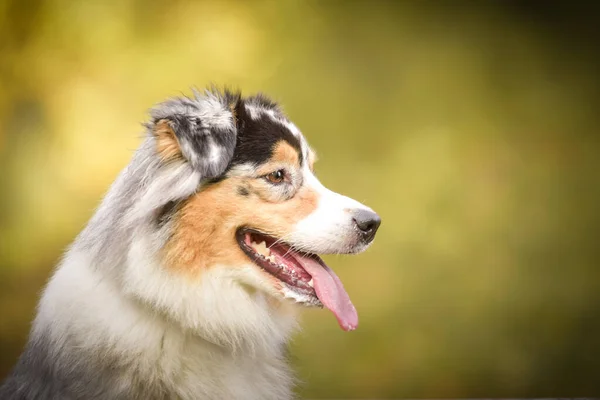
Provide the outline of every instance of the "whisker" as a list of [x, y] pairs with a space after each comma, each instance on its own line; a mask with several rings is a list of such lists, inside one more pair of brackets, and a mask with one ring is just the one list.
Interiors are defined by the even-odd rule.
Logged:
[[285, 238], [291, 236], [291, 233], [290, 233], [283, 236], [278, 239], [277, 239], [269, 246], [267, 247], [270, 249], [277, 244], [280, 243], [284, 242]]

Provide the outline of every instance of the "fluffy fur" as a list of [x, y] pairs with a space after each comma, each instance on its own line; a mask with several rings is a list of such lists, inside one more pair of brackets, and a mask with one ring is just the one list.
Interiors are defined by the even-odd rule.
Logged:
[[[171, 99], [152, 109], [146, 137], [129, 164], [119, 175], [89, 223], [72, 244], [43, 292], [27, 346], [14, 369], [0, 390], [0, 399], [291, 399], [294, 382], [285, 358], [286, 342], [296, 327], [293, 294], [249, 259], [234, 241], [236, 229], [253, 223], [302, 249], [318, 253], [363, 251], [371, 240], [360, 239], [348, 210], [370, 210], [363, 205], [325, 189], [312, 174], [314, 155], [298, 129], [285, 117], [278, 106], [261, 95], [245, 99], [233, 92], [211, 90], [194, 96]], [[285, 168], [290, 178], [282, 185], [272, 185], [263, 178], [276, 168]]]

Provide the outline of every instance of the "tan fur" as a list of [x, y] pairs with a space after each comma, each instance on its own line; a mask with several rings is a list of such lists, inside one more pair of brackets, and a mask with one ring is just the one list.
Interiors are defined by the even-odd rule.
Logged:
[[232, 114], [232, 118], [233, 122], [236, 127], [238, 126], [238, 117], [236, 111], [236, 104], [237, 103], [233, 102], [229, 104], [228, 107]]
[[257, 174], [264, 175], [279, 168], [284, 164], [290, 168], [299, 169], [300, 165], [300, 160], [298, 152], [286, 141], [282, 140], [277, 143], [273, 149], [273, 153], [269, 161], [264, 164], [257, 169]]
[[[305, 187], [300, 188], [293, 198], [282, 202], [270, 202], [266, 198], [269, 189], [268, 184], [261, 179], [252, 179], [240, 177], [231, 177], [209, 187], [193, 196], [183, 205], [176, 222], [175, 232], [165, 249], [166, 264], [173, 268], [195, 274], [205, 268], [215, 265], [242, 265], [249, 260], [235, 240], [235, 232], [239, 227], [248, 226], [277, 237], [282, 237], [291, 232], [295, 224], [315, 210], [318, 202], [318, 194]], [[251, 194], [246, 197], [239, 196], [236, 188], [240, 186], [247, 187]]]
[[181, 156], [181, 152], [179, 143], [172, 129], [166, 120], [161, 120], [156, 123], [153, 134], [155, 135], [157, 153], [164, 161], [173, 159]]
[[308, 156], [308, 161], [309, 169], [312, 171], [314, 171], [314, 165], [318, 159], [317, 155], [314, 151], [310, 150], [309, 149]]
[[299, 167], [299, 156], [298, 151], [291, 146], [287, 141], [281, 140], [275, 146], [273, 150], [273, 154], [271, 160], [275, 162], [282, 162], [287, 163], [295, 167]]
[[[369, 245], [358, 241], [351, 211], [370, 209], [353, 200], [326, 189], [309, 170], [315, 160], [302, 135], [261, 97], [248, 103], [248, 110], [273, 118], [272, 122], [287, 127], [300, 143], [301, 151], [284, 142], [275, 143], [272, 157], [259, 167], [251, 162], [236, 163], [226, 159], [234, 149], [230, 139], [243, 140], [230, 118], [236, 109], [224, 99], [237, 99], [208, 91], [189, 98], [174, 98], [152, 109], [148, 134], [129, 165], [114, 183], [92, 219], [67, 252], [44, 291], [26, 350], [6, 386], [0, 387], [0, 399], [13, 392], [12, 398], [201, 399], [291, 400], [294, 381], [285, 356], [285, 348], [296, 326], [296, 304], [315, 304], [314, 298], [299, 292], [254, 264], [236, 242], [236, 230], [242, 227], [254, 228], [306, 251], [328, 254], [363, 250]], [[173, 115], [198, 128], [180, 137], [172, 122]], [[211, 140], [210, 150], [197, 145], [204, 135], [228, 135], [227, 140]], [[285, 169], [288, 182], [282, 184], [279, 169]], [[224, 169], [213, 182], [208, 175]], [[247, 106], [240, 100], [238, 111]], [[195, 123], [201, 117], [203, 128]], [[157, 212], [162, 205], [166, 214]]]

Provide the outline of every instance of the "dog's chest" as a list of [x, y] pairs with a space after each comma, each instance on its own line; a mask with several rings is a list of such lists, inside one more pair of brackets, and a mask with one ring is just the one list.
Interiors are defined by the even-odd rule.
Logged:
[[196, 399], [200, 398], [213, 399], [286, 399], [291, 398], [292, 378], [290, 369], [279, 351], [267, 352], [246, 352], [242, 350], [233, 354], [200, 340], [187, 339], [183, 342], [176, 337], [169, 338], [165, 337], [162, 347], [162, 353], [158, 361], [151, 370], [151, 380], [173, 395], [167, 398]]

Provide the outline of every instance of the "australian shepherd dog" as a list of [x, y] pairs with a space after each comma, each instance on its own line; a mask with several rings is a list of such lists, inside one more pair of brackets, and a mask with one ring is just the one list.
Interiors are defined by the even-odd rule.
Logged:
[[144, 138], [129, 164], [119, 175], [90, 221], [70, 247], [43, 292], [25, 350], [0, 390], [0, 399], [112, 400], [119, 399], [292, 399], [294, 381], [286, 360], [286, 343], [296, 327], [297, 305], [329, 308], [342, 329], [349, 332], [357, 327], [358, 315], [338, 276], [316, 255], [360, 253], [371, 244], [381, 220], [369, 207], [325, 188], [314, 175], [315, 154], [297, 127], [286, 117], [278, 105], [263, 95], [245, 97], [228, 90], [210, 89], [192, 96], [169, 99], [152, 109]]

